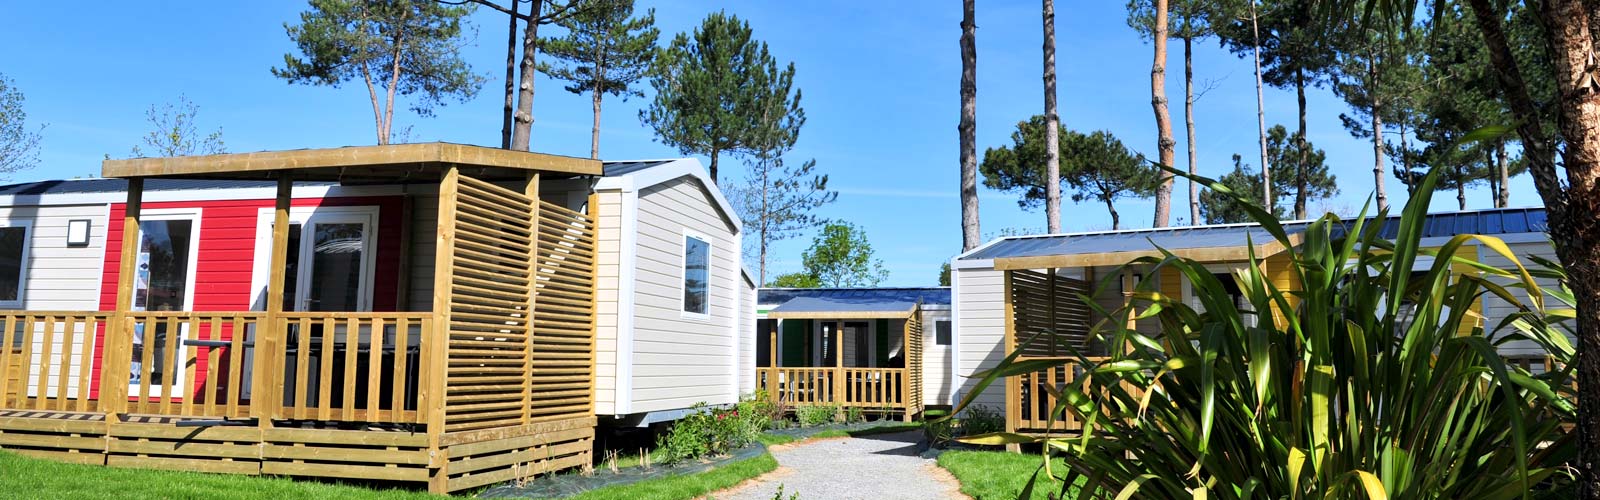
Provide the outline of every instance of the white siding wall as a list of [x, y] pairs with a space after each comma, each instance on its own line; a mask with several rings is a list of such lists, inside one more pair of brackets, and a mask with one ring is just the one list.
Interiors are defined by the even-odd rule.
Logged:
[[597, 341], [595, 386], [596, 394], [596, 413], [602, 415], [616, 414], [617, 351], [620, 271], [622, 219], [622, 192], [603, 192], [597, 194], [598, 211], [597, 246], [598, 267], [596, 307], [597, 321]]
[[[632, 412], [643, 412], [682, 409], [699, 402], [715, 404], [732, 403], [737, 389], [734, 377], [735, 322], [739, 255], [739, 244], [729, 224], [720, 216], [714, 202], [695, 180], [685, 177], [642, 189], [639, 193], [636, 265]], [[681, 312], [683, 242], [685, 229], [710, 238], [709, 317], [693, 318]]]
[[409, 236], [409, 258], [407, 302], [404, 307], [411, 311], [432, 311], [433, 305], [434, 266], [436, 253], [439, 199], [437, 193], [410, 196], [412, 218]]
[[740, 313], [738, 318], [740, 335], [739, 345], [740, 349], [738, 368], [740, 381], [738, 390], [741, 395], [752, 393], [755, 389], [756, 335], [756, 300], [757, 292], [755, 287], [741, 278], [738, 282], [742, 289], [742, 297]]
[[[1554, 248], [1547, 242], [1535, 243], [1512, 243], [1508, 246], [1525, 268], [1537, 269], [1539, 265], [1525, 256], [1534, 255], [1553, 261], [1558, 261]], [[1516, 311], [1516, 308], [1506, 301], [1492, 294], [1485, 294], [1483, 299], [1484, 327], [1487, 331], [1496, 328], [1506, 316]], [[1542, 348], [1530, 341], [1520, 340], [1507, 343], [1500, 348], [1502, 354], [1515, 355], [1542, 355]], [[1495, 251], [1479, 247], [1479, 259], [1483, 263], [1497, 268], [1515, 270], [1515, 265]], [[1521, 288], [1506, 288], [1521, 302], [1529, 305], [1527, 292]], [[1541, 287], [1557, 287], [1558, 283], [1551, 279], [1535, 278], [1536, 283]], [[1546, 308], [1565, 307], [1559, 301], [1546, 297]], [[1512, 279], [1495, 277], [1491, 279], [1500, 284], [1508, 285], [1512, 283]], [[1511, 332], [1490, 332], [1497, 337]], [[1570, 335], [1568, 340], [1576, 342]]]
[[951, 357], [954, 351], [953, 346], [938, 345], [936, 336], [937, 332], [936, 325], [938, 321], [948, 321], [952, 318], [949, 310], [923, 310], [922, 317], [924, 334], [923, 347], [923, 378], [924, 396], [923, 400], [925, 405], [945, 405], [949, 403], [952, 388], [950, 383]]
[[[959, 323], [954, 325], [957, 342], [955, 355], [960, 358], [957, 376], [960, 398], [973, 391], [978, 380], [971, 378], [974, 373], [993, 368], [1006, 354], [1002, 347], [1005, 333], [1004, 294], [1003, 272], [985, 269], [957, 269], [952, 271], [955, 294], [953, 298], [954, 307], [958, 308], [955, 314]], [[974, 404], [981, 404], [1003, 414], [1005, 393], [1004, 384], [997, 381], [974, 399]]]
[[[23, 286], [23, 309], [45, 311], [98, 311], [105, 249], [105, 241], [109, 207], [103, 203], [93, 205], [0, 207], [0, 219], [9, 223], [27, 223], [32, 225], [28, 238], [28, 260], [25, 264], [26, 279]], [[83, 348], [93, 348], [84, 344], [84, 335], [92, 335], [93, 331], [78, 330], [69, 339], [58, 336], [50, 343], [49, 350], [52, 354], [52, 366], [48, 375], [48, 392], [53, 395], [60, 382], [60, 370], [64, 346], [71, 346], [71, 360], [78, 360]], [[90, 244], [82, 247], [69, 247], [66, 243], [68, 220], [85, 219], [90, 220]], [[67, 385], [69, 396], [76, 396], [79, 390], [77, 382], [82, 369], [88, 369], [73, 361], [69, 366]], [[33, 353], [31, 371], [37, 371], [46, 346], [41, 335], [36, 335], [31, 349]], [[30, 386], [30, 395], [37, 396], [34, 390]], [[9, 349], [10, 345], [0, 346]]]

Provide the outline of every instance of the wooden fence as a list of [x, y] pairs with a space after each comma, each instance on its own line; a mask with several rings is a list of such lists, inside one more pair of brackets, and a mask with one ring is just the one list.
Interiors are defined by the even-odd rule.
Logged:
[[886, 408], [904, 408], [914, 399], [907, 368], [787, 368], [759, 367], [757, 371], [757, 388], [764, 391], [775, 399], [793, 405], [810, 405], [829, 404], [877, 409]]

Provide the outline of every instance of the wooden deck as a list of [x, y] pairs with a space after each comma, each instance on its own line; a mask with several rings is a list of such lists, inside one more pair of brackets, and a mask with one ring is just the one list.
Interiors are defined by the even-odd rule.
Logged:
[[[842, 365], [842, 356], [836, 356], [840, 364], [833, 367], [757, 367], [756, 387], [774, 400], [784, 402], [790, 406], [835, 405], [844, 408], [860, 408], [868, 412], [899, 413], [907, 422], [924, 409], [922, 364], [923, 330], [919, 306], [907, 317], [902, 334], [907, 368], [870, 368], [846, 367]], [[777, 333], [772, 333], [772, 345], [777, 346]], [[835, 339], [835, 346], [843, 345], [842, 336]], [[779, 359], [775, 350], [771, 359]]]
[[[538, 199], [538, 174], [530, 175], [523, 191], [473, 178], [450, 165], [441, 180], [432, 311], [420, 312], [296, 312], [282, 310], [289, 180], [279, 182], [272, 267], [266, 311], [131, 311], [132, 264], [123, 261], [117, 311], [16, 311], [0, 314], [0, 448], [36, 457], [98, 465], [227, 473], [386, 480], [418, 483], [440, 494], [582, 465], [591, 460], [595, 421], [593, 410], [595, 222], [591, 216]], [[131, 178], [126, 228], [138, 224], [142, 182]], [[124, 231], [123, 255], [135, 255], [137, 231]]]

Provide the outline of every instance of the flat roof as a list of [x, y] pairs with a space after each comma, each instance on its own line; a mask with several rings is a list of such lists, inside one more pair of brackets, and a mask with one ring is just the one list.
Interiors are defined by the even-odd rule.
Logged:
[[456, 165], [465, 174], [487, 181], [519, 179], [532, 172], [578, 175], [603, 175], [602, 163], [597, 160], [450, 143], [434, 142], [430, 143], [364, 146], [191, 156], [105, 160], [102, 164], [102, 176], [107, 178], [174, 177], [243, 180], [270, 180], [285, 172], [290, 172], [296, 181], [323, 181], [343, 183], [437, 181], [448, 165]]
[[767, 317], [777, 319], [862, 319], [885, 318], [907, 318], [917, 310], [919, 302], [902, 300], [884, 300], [877, 298], [811, 297], [795, 297], [768, 311]]
[[[1008, 237], [997, 240], [961, 256], [958, 260], [994, 260], [996, 269], [1087, 266], [1119, 264], [1140, 256], [1161, 256], [1158, 247], [1181, 256], [1201, 261], [1244, 260], [1248, 245], [1254, 245], [1255, 255], [1263, 257], [1283, 250], [1282, 245], [1257, 223], [1247, 223]], [[1498, 235], [1547, 231], [1547, 216], [1544, 208], [1501, 208], [1429, 214], [1423, 228], [1422, 238], [1451, 237], [1460, 234]], [[1296, 245], [1311, 221], [1290, 221], [1282, 224], [1292, 243]], [[1391, 240], [1397, 235], [1400, 221], [1398, 214], [1384, 220], [1379, 235]], [[1335, 235], [1343, 233], [1345, 226], [1335, 227]]]
[[948, 306], [951, 302], [951, 292], [949, 287], [875, 287], [871, 288], [759, 288], [757, 304], [781, 304], [800, 297], [810, 297], [862, 301], [909, 302], [919, 302], [925, 305], [937, 305]]

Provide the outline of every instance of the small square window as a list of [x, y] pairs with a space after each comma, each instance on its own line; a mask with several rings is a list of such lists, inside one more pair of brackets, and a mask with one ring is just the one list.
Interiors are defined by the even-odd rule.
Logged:
[[946, 346], [951, 345], [952, 342], [951, 321], [935, 321], [935, 341], [936, 345], [942, 345]]
[[708, 300], [708, 291], [710, 255], [710, 245], [706, 240], [695, 236], [685, 235], [683, 270], [683, 290], [682, 311], [687, 314], [698, 315], [705, 315], [709, 313]]

